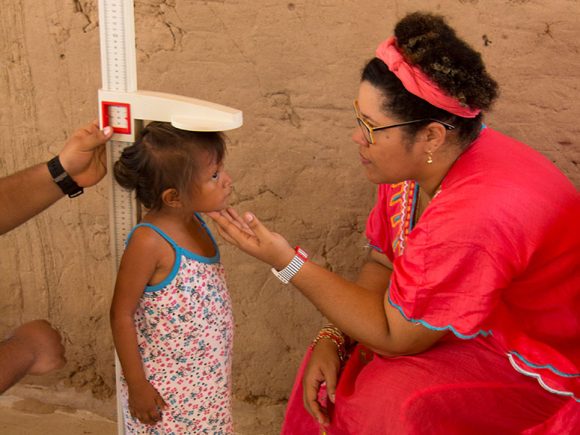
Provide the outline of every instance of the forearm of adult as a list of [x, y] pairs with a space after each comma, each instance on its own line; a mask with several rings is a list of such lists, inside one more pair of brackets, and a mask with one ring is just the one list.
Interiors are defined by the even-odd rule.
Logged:
[[16, 383], [28, 373], [33, 364], [35, 359], [34, 352], [27, 345], [13, 338], [10, 338], [0, 343], [0, 395]]
[[[446, 331], [434, 331], [424, 327], [418, 327], [416, 322], [410, 321], [396, 308], [387, 301], [388, 285], [391, 273], [390, 264], [384, 255], [375, 253], [364, 267], [357, 283], [350, 282], [310, 261], [306, 262], [292, 279], [292, 284], [298, 288], [329, 320], [353, 339], [364, 344], [377, 353], [388, 356], [418, 353], [429, 348], [445, 335]], [[233, 208], [218, 212], [208, 214], [218, 225], [220, 234], [228, 241], [251, 255], [280, 270], [288, 266], [295, 252], [281, 235], [271, 232], [252, 213], [245, 213], [242, 219]]]
[[63, 197], [64, 195], [58, 186], [53, 181], [47, 167], [46, 163], [42, 163], [23, 170], [9, 176], [0, 179], [0, 234], [3, 234], [18, 226], [47, 208], [59, 199]]
[[384, 353], [388, 353], [391, 338], [389, 326], [383, 303], [390, 275], [390, 270], [378, 263], [371, 261], [364, 263], [356, 283], [351, 282], [309, 261], [292, 280], [292, 284], [298, 288], [325, 316], [332, 323], [354, 340], [362, 343], [372, 349], [380, 349]]

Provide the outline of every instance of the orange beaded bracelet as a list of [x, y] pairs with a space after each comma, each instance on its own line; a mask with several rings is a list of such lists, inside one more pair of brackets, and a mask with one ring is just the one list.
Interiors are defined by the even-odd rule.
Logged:
[[341, 362], [345, 361], [347, 356], [346, 351], [346, 340], [347, 338], [339, 329], [332, 325], [327, 325], [320, 330], [317, 336], [313, 341], [310, 348], [314, 348], [318, 342], [322, 339], [328, 339], [336, 345], [339, 358]]

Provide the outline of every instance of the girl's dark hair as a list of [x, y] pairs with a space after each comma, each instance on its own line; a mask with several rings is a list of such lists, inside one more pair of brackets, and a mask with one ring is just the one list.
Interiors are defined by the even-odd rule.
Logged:
[[[499, 93], [498, 86], [491, 76], [487, 73], [480, 54], [456, 36], [455, 32], [441, 16], [416, 12], [406, 16], [394, 27], [398, 46], [407, 62], [416, 66], [445, 92], [470, 107], [485, 110], [489, 109]], [[379, 58], [373, 58], [363, 69], [361, 81], [366, 81], [382, 91], [385, 96], [383, 109], [404, 121], [426, 118], [437, 119], [455, 125], [461, 145], [466, 146], [476, 138], [480, 131], [482, 120], [482, 113], [473, 118], [463, 118], [436, 107], [407, 91], [399, 80]], [[420, 123], [404, 127], [406, 132], [412, 137], [424, 126]]]
[[173, 188], [182, 193], [190, 193], [192, 182], [199, 174], [199, 170], [205, 163], [204, 158], [213, 156], [218, 164], [223, 160], [226, 148], [224, 137], [220, 132], [199, 132], [180, 130], [165, 122], [151, 122], [142, 131], [134, 144], [124, 149], [120, 158], [114, 165], [113, 172], [115, 180], [123, 187], [129, 190], [135, 190], [137, 199], [148, 209], [157, 210], [161, 208], [163, 203], [161, 195], [167, 189]]

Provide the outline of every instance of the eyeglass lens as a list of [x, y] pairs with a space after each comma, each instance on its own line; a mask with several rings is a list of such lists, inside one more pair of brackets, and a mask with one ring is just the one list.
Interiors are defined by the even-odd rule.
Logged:
[[361, 119], [357, 117], [356, 119], [359, 126], [362, 131], [366, 141], [370, 143], [372, 143], [371, 133], [366, 125]]

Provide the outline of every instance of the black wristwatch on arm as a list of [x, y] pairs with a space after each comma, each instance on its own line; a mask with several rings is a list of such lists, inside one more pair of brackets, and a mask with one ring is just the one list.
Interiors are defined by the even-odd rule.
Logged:
[[62, 192], [72, 198], [76, 197], [80, 195], [84, 192], [83, 188], [78, 185], [70, 176], [65, 170], [62, 165], [60, 160], [58, 155], [47, 162], [48, 169], [52, 177], [54, 182], [58, 185]]

